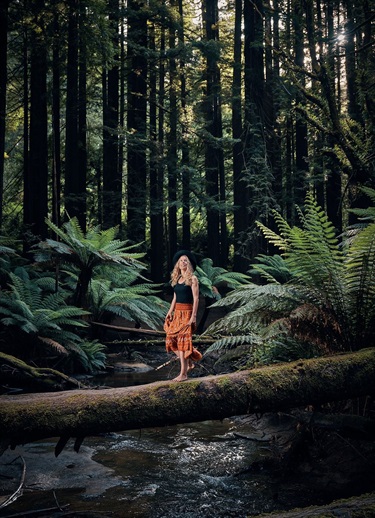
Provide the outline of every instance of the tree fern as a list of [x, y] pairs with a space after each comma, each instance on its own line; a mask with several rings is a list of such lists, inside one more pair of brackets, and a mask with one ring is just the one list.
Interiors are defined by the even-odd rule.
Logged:
[[[66, 305], [64, 292], [53, 293], [43, 290], [43, 284], [50, 288], [52, 284], [44, 277], [44, 282], [40, 284], [37, 279], [31, 278], [26, 270], [17, 268], [18, 275], [11, 273], [9, 287], [0, 291], [0, 326], [3, 344], [12, 343], [11, 354], [26, 356], [33, 356], [34, 362], [37, 356], [42, 356], [51, 351], [63, 356], [65, 362], [73, 352], [76, 358], [83, 358], [85, 369], [94, 360], [92, 356], [88, 358], [81, 349], [84, 342], [84, 335], [78, 334], [78, 331], [87, 329], [87, 324], [82, 318], [89, 313], [75, 306]], [[102, 354], [100, 354], [97, 361], [102, 360]]]
[[[291, 227], [278, 213], [275, 218], [280, 234], [259, 224], [265, 236], [279, 247], [288, 276], [281, 282], [272, 266], [282, 264], [279, 258], [274, 262], [260, 258], [266, 265], [253, 265], [252, 272], [260, 273], [268, 283], [263, 286], [252, 284], [236, 289], [213, 306], [225, 306], [229, 312], [225, 317], [208, 328], [206, 333], [214, 336], [239, 335], [250, 332], [258, 336], [263, 348], [265, 343], [269, 360], [273, 349], [272, 344], [277, 344], [279, 357], [280, 343], [293, 344], [293, 349], [302, 351], [304, 356], [346, 350], [355, 350], [365, 346], [373, 346], [375, 341], [375, 223], [368, 224], [342, 243], [337, 239], [332, 225], [323, 211], [309, 193], [306, 199], [305, 212], [300, 212], [301, 227]], [[212, 347], [217, 348], [222, 343], [228, 344], [236, 339], [229, 337]], [[364, 212], [369, 220], [373, 221], [373, 211], [369, 209]], [[375, 191], [370, 190], [371, 199], [375, 199]]]
[[139, 260], [144, 255], [131, 252], [132, 247], [127, 246], [126, 242], [114, 238], [118, 231], [117, 227], [103, 230], [98, 226], [90, 228], [85, 234], [80, 227], [77, 218], [71, 218], [60, 228], [47, 219], [47, 224], [60, 239], [60, 241], [49, 239], [35, 246], [35, 261], [42, 263], [47, 263], [55, 261], [63, 265], [76, 267], [77, 280], [72, 301], [76, 306], [87, 307], [87, 295], [90, 283], [93, 277], [93, 273], [96, 267], [102, 264], [110, 264], [114, 266], [127, 267], [140, 270], [144, 269], [144, 265]]
[[216, 341], [215, 343], [208, 347], [205, 354], [208, 354], [214, 351], [225, 349], [232, 349], [243, 345], [247, 345], [249, 347], [253, 347], [259, 345], [260, 341], [259, 336], [252, 334], [248, 334], [244, 335], [239, 335], [228, 337], [224, 337]]
[[259, 275], [262, 279], [271, 283], [284, 283], [290, 280], [292, 274], [285, 261], [280, 255], [268, 256], [261, 254], [256, 257], [257, 263], [253, 263], [250, 267], [249, 274], [254, 276]]

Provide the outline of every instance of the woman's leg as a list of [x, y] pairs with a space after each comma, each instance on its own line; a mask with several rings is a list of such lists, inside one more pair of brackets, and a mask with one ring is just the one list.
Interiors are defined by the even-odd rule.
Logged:
[[179, 359], [180, 363], [180, 373], [177, 377], [172, 380], [174, 381], [183, 381], [187, 379], [188, 361], [189, 360], [184, 357], [184, 351], [177, 350], [176, 353]]

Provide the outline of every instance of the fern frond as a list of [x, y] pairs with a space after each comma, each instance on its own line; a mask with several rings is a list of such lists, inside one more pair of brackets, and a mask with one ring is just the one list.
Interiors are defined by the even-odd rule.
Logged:
[[50, 338], [41, 336], [38, 336], [38, 339], [43, 343], [48, 346], [55, 352], [56, 352], [61, 355], [66, 356], [69, 354], [66, 348], [58, 342]]
[[210, 352], [217, 351], [225, 349], [232, 349], [242, 345], [255, 346], [260, 343], [259, 337], [253, 334], [248, 334], [244, 335], [227, 336], [222, 338], [216, 341], [211, 345], [206, 350], [205, 354], [209, 354]]

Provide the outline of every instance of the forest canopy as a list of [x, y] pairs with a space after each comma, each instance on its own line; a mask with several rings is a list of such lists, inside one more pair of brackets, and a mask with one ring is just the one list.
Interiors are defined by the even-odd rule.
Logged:
[[367, 207], [360, 186], [374, 187], [374, 12], [372, 0], [351, 1], [273, 0], [205, 0], [201, 2], [178, 0], [22, 0], [0, 3], [0, 233], [21, 240], [25, 252], [51, 233], [45, 218], [57, 225], [76, 217], [83, 231], [94, 224], [106, 229], [119, 226], [120, 237], [147, 254], [153, 282], [163, 282], [170, 267], [170, 259], [178, 246], [195, 250], [200, 257], [212, 258], [213, 264], [245, 273], [256, 255], [275, 252], [260, 233], [257, 221], [272, 227], [271, 213], [276, 210], [292, 225], [310, 191], [339, 233], [357, 217], [347, 209]]

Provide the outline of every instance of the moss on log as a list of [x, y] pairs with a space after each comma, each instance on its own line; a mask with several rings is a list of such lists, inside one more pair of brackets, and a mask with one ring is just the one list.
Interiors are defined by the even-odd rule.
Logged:
[[[257, 515], [257, 518], [336, 518], [334, 517], [369, 518], [375, 516], [375, 493], [370, 493], [346, 499], [338, 500], [323, 506], [313, 506], [306, 508], [295, 509], [290, 511], [279, 512]], [[251, 518], [252, 514], [248, 516]]]
[[19, 381], [26, 383], [28, 387], [32, 387], [32, 390], [40, 390], [51, 391], [67, 389], [74, 387], [77, 388], [84, 388], [84, 385], [75, 379], [68, 376], [61, 372], [51, 368], [36, 367], [28, 364], [19, 358], [0, 352], [0, 373], [2, 382]]
[[365, 349], [358, 352], [275, 365], [224, 375], [196, 378], [183, 382], [157, 382], [142, 386], [95, 390], [75, 390], [63, 392], [0, 396], [0, 441], [3, 447], [11, 446], [49, 437], [77, 437], [78, 445], [82, 437], [107, 432], [217, 419], [250, 413], [272, 412], [305, 405], [344, 400], [375, 393], [375, 349]]

